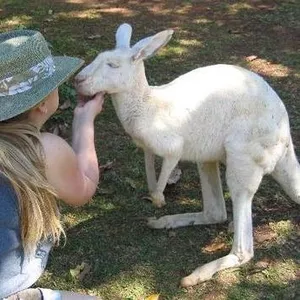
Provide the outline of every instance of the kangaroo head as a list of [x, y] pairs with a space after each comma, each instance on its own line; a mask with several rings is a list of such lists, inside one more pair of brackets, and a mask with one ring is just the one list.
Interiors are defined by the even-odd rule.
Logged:
[[130, 44], [132, 29], [129, 24], [123, 24], [118, 27], [115, 37], [116, 37], [116, 45], [115, 49], [101, 53], [75, 77], [76, 88], [79, 93], [86, 96], [92, 96], [100, 92], [104, 92], [110, 94], [119, 93], [129, 91], [134, 85], [136, 88], [136, 83], [141, 70], [144, 72], [143, 63], [144, 60], [152, 56], [162, 47], [167, 44], [173, 34], [173, 30], [168, 30], [162, 31], [154, 35], [141, 40], [131, 47]]

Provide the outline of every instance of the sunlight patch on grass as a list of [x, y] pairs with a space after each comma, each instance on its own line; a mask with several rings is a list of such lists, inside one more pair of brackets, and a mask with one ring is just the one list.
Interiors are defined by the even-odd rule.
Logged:
[[184, 206], [191, 206], [197, 208], [199, 207], [199, 199], [188, 197], [180, 197], [180, 200], [177, 202], [181, 205]]
[[102, 210], [107, 211], [111, 211], [116, 209], [117, 208], [113, 203], [109, 202], [105, 203], [103, 203], [99, 205], [99, 208]]
[[80, 214], [80, 219], [77, 214], [73, 213], [64, 213], [63, 218], [63, 222], [67, 228], [70, 228], [76, 226], [82, 222], [86, 221], [93, 218], [94, 216], [90, 214], [84, 213], [86, 214]]
[[[113, 294], [118, 295], [122, 299], [134, 300], [135, 299], [143, 299], [146, 295], [156, 291], [148, 290], [153, 288], [149, 286], [155, 286], [155, 281], [153, 277], [152, 279], [152, 274], [153, 270], [149, 267], [139, 266], [133, 270], [135, 275], [133, 277], [131, 272], [127, 273], [121, 273], [111, 281], [109, 283], [110, 286], [113, 286], [113, 290], [110, 290], [110, 293], [113, 292]], [[141, 276], [137, 276], [138, 273]], [[103, 295], [106, 293], [104, 291]]]
[[212, 23], [212, 21], [206, 18], [200, 18], [193, 20], [192, 23], [197, 24], [207, 24]]
[[21, 16], [16, 16], [9, 18], [10, 19], [0, 21], [0, 29], [3, 30], [7, 30], [22, 29], [26, 27], [32, 21], [32, 17], [31, 17], [27, 15], [19, 15]]
[[125, 17], [132, 17], [136, 15], [136, 12], [130, 9], [122, 7], [110, 7], [112, 8], [108, 8], [100, 9], [99, 12], [109, 14], [114, 14], [118, 15], [121, 14]]
[[150, 7], [147, 9], [150, 11], [154, 13], [156, 14], [154, 15], [166, 15], [172, 13], [172, 9], [170, 8], [165, 8], [164, 3], [156, 3], [154, 4]]
[[185, 53], [189, 50], [187, 48], [182, 46], [177, 45], [175, 46], [170, 46], [166, 48], [161, 49], [160, 51], [160, 55], [165, 56], [176, 55], [180, 55]]
[[64, 2], [68, 3], [81, 4], [83, 4], [87, 2], [88, 1], [84, 0], [67, 0]]
[[248, 58], [245, 58], [245, 60], [248, 64], [251, 69], [255, 72], [262, 74], [266, 76], [282, 78], [289, 76], [290, 72], [289, 68], [281, 64], [271, 62], [265, 59], [259, 58], [253, 59], [252, 61], [248, 61]]
[[184, 5], [180, 8], [176, 10], [176, 13], [181, 14], [187, 14], [189, 10], [193, 8], [191, 4], [186, 4]]
[[294, 224], [289, 220], [284, 221], [283, 219], [282, 221], [276, 222], [272, 222], [270, 223], [270, 227], [275, 231], [280, 238], [288, 238], [295, 230]]
[[216, 277], [216, 281], [220, 284], [224, 285], [225, 286], [230, 286], [236, 284], [238, 284], [240, 281], [240, 277], [238, 272], [235, 272], [235, 269], [229, 269], [221, 271], [214, 277]]
[[288, 259], [284, 261], [278, 261], [274, 263], [270, 266], [264, 270], [261, 271], [261, 273], [256, 274], [252, 279], [257, 282], [263, 282], [267, 281], [272, 283], [273, 284], [288, 284], [289, 281], [297, 279], [296, 278], [296, 273], [298, 269], [299, 271], [299, 265], [295, 264], [297, 263], [291, 259]]
[[236, 15], [237, 14], [242, 10], [248, 10], [252, 9], [252, 6], [247, 3], [239, 2], [240, 3], [235, 3], [227, 6], [228, 10], [228, 13], [232, 15]]
[[180, 44], [184, 46], [203, 46], [203, 43], [201, 41], [193, 39], [185, 40], [186, 39], [182, 39], [179, 41], [179, 45]]
[[56, 18], [69, 19], [74, 19], [74, 17], [85, 20], [88, 19], [97, 19], [101, 18], [101, 13], [100, 15], [99, 10], [93, 9], [86, 9], [88, 10], [78, 11], [62, 12], [55, 14]]

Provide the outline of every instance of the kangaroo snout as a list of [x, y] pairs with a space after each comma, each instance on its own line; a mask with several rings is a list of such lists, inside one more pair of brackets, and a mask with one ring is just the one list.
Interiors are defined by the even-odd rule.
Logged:
[[84, 95], [91, 96], [96, 93], [93, 93], [92, 90], [92, 78], [83, 74], [80, 73], [76, 75], [74, 79], [74, 84], [76, 89], [78, 93]]

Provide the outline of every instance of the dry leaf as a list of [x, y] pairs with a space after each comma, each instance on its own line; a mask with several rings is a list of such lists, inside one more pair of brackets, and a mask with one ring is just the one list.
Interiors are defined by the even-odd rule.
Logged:
[[228, 232], [230, 233], [234, 233], [234, 225], [233, 221], [230, 221], [228, 224]]
[[159, 298], [160, 294], [153, 294], [149, 296], [144, 299], [145, 300], [159, 300]]
[[110, 170], [112, 168], [114, 161], [110, 161], [106, 163], [107, 164], [101, 165], [99, 167], [102, 172], [103, 171]]
[[134, 180], [128, 177], [126, 177], [125, 180], [125, 182], [129, 184], [133, 189], [136, 189], [137, 188], [135, 183]]
[[170, 230], [168, 234], [170, 238], [171, 237], [176, 237], [176, 233], [177, 232]]
[[263, 259], [255, 263], [254, 267], [258, 269], [265, 269], [270, 265], [271, 261], [267, 259]]
[[89, 264], [85, 263], [83, 263], [84, 266], [82, 271], [79, 273], [78, 278], [81, 282], [87, 274], [91, 271], [91, 266]]
[[272, 230], [272, 229], [265, 227], [264, 228], [260, 228], [255, 230], [254, 234], [254, 238], [257, 243], [263, 243], [263, 242], [272, 240], [276, 238], [277, 238], [277, 233]]
[[246, 57], [246, 61], [250, 62], [256, 60], [258, 57], [255, 55], [250, 55], [252, 56], [248, 56]]
[[91, 40], [100, 38], [103, 36], [101, 35], [93, 35], [86, 37]]
[[225, 248], [225, 243], [221, 242], [213, 242], [213, 243], [203, 248], [204, 252], [208, 253], [217, 251]]
[[81, 265], [77, 265], [74, 269], [70, 269], [70, 273], [73, 278], [78, 278], [78, 276], [80, 273], [81, 269]]
[[64, 110], [70, 108], [71, 107], [71, 103], [70, 99], [67, 99], [59, 108], [60, 110]]
[[257, 243], [261, 243], [272, 240], [277, 238], [278, 235], [277, 234], [269, 225], [262, 225], [254, 229], [254, 241]]
[[67, 136], [67, 132], [68, 124], [66, 123], [62, 123], [64, 124], [60, 124], [58, 125], [59, 129], [59, 132], [60, 136], [65, 137]]
[[98, 194], [101, 195], [110, 195], [114, 193], [114, 191], [110, 189], [98, 188], [100, 189], [97, 189]]
[[241, 30], [237, 29], [232, 29], [228, 30], [228, 33], [231, 34], [240, 34], [243, 32]]
[[59, 128], [58, 124], [56, 124], [52, 132], [54, 135], [59, 135]]
[[77, 279], [81, 281], [83, 280], [86, 275], [90, 272], [91, 268], [92, 267], [88, 264], [84, 262], [82, 262], [81, 265], [77, 265], [74, 269], [70, 269], [70, 273], [72, 277]]
[[144, 196], [143, 195], [142, 200], [146, 200], [152, 202], [152, 198], [149, 196]]
[[180, 169], [177, 167], [175, 167], [175, 168], [172, 172], [169, 178], [167, 183], [168, 185], [175, 184], [179, 181], [180, 178], [182, 173], [181, 169]]

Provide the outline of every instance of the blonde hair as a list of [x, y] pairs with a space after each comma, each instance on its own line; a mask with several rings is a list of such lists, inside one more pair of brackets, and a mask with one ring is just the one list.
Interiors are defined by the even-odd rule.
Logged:
[[34, 126], [25, 122], [26, 114], [8, 121], [0, 122], [0, 173], [6, 177], [12, 185], [16, 193], [18, 199], [22, 245], [25, 251], [34, 247], [41, 240], [45, 240], [51, 238], [54, 243], [58, 243], [61, 235], [64, 231], [60, 222], [58, 206], [55, 192], [46, 180], [44, 153], [42, 145], [40, 141], [40, 131]]

